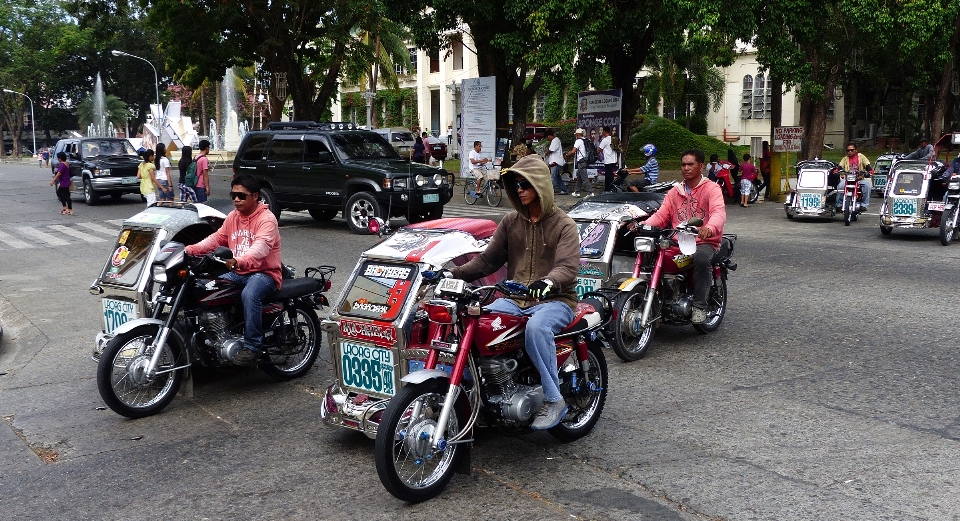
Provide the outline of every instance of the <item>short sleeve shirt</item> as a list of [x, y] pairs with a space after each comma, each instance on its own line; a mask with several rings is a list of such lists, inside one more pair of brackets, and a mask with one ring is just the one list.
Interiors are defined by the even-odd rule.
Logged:
[[205, 154], [199, 156], [196, 161], [197, 163], [197, 173], [198, 179], [196, 187], [200, 188], [206, 188], [205, 179], [202, 175], [202, 171], [209, 170], [209, 162], [207, 157]]
[[617, 161], [616, 153], [612, 150], [611, 145], [611, 137], [606, 135], [601, 141], [599, 147], [603, 155], [603, 164], [609, 164], [616, 163]]

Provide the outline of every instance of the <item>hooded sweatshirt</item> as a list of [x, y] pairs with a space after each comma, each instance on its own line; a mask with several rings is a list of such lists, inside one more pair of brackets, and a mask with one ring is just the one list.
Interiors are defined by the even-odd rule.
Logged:
[[[509, 213], [502, 219], [484, 252], [465, 264], [450, 270], [455, 277], [471, 281], [493, 273], [506, 263], [508, 279], [518, 281], [528, 286], [537, 280], [546, 279], [551, 281], [556, 292], [546, 298], [561, 300], [575, 310], [577, 299], [575, 290], [580, 256], [579, 234], [575, 222], [556, 206], [549, 169], [543, 160], [536, 154], [524, 157], [502, 173], [505, 191], [515, 210]], [[540, 220], [532, 222], [529, 209], [521, 203], [515, 184], [518, 176], [530, 181], [538, 195], [541, 206]], [[522, 308], [536, 305], [537, 301], [517, 299], [515, 303]]]
[[722, 191], [718, 185], [710, 181], [705, 177], [701, 177], [699, 184], [687, 192], [687, 185], [682, 181], [669, 190], [659, 210], [643, 222], [659, 228], [673, 227], [693, 217], [701, 218], [704, 222], [703, 226], [712, 230], [713, 234], [710, 238], [704, 239], [697, 237], [696, 244], [710, 244], [717, 250], [721, 241], [726, 217]]
[[214, 250], [219, 246], [227, 246], [232, 251], [237, 262], [236, 272], [242, 276], [262, 271], [275, 280], [277, 289], [281, 287], [282, 277], [281, 272], [280, 237], [276, 218], [266, 205], [261, 203], [249, 217], [243, 217], [236, 209], [230, 212], [219, 230], [198, 243], [187, 247], [185, 252], [189, 255], [202, 255]]

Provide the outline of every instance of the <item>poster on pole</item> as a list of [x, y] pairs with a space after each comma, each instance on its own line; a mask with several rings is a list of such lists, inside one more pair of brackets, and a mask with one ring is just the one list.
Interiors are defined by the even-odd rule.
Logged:
[[804, 127], [774, 127], [774, 133], [773, 152], [801, 152], [801, 147]]
[[460, 176], [465, 177], [471, 176], [470, 171], [469, 153], [474, 150], [474, 141], [481, 141], [481, 156], [493, 160], [497, 148], [496, 135], [496, 90], [494, 77], [462, 79], [461, 90], [461, 103], [462, 147]]
[[[600, 143], [602, 137], [601, 130], [603, 126], [611, 126], [612, 136], [621, 137], [621, 127], [622, 89], [594, 91], [583, 91], [578, 94], [577, 126], [584, 129], [586, 133], [584, 137], [596, 146]], [[597, 171], [603, 171], [603, 158], [599, 156], [595, 164], [587, 166], [588, 176], [592, 178], [597, 175]]]

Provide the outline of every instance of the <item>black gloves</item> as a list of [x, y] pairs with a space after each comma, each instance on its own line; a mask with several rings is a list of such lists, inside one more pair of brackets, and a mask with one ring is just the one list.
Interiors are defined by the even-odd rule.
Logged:
[[547, 279], [543, 279], [532, 283], [528, 289], [528, 295], [536, 299], [542, 299], [555, 291], [555, 289], [552, 282]]

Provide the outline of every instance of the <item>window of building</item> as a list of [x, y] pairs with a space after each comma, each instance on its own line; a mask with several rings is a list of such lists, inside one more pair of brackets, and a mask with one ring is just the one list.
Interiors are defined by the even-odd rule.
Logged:
[[743, 84], [741, 96], [741, 102], [740, 115], [741, 119], [749, 119], [752, 117], [753, 109], [753, 95], [754, 83], [752, 75], [745, 75], [743, 78]]
[[545, 105], [546, 93], [542, 91], [538, 91], [535, 98], [534, 121], [543, 121], [545, 118]]
[[417, 64], [417, 48], [408, 48], [410, 57], [410, 64], [408, 70], [410, 74], [414, 74], [418, 71]]
[[429, 73], [436, 73], [440, 72], [440, 62], [441, 64], [440, 58], [439, 51], [437, 54], [430, 57], [430, 66]]
[[452, 66], [453, 70], [462, 70], [464, 61], [463, 56], [463, 45], [462, 41], [454, 41], [452, 47], [452, 55], [453, 61]]
[[755, 78], [752, 101], [752, 119], [764, 119], [765, 109], [765, 78], [763, 74], [758, 74]]

